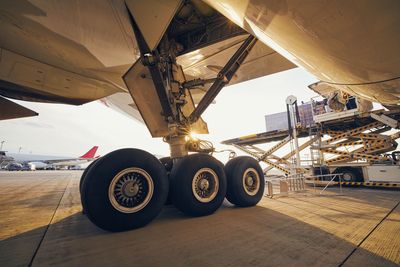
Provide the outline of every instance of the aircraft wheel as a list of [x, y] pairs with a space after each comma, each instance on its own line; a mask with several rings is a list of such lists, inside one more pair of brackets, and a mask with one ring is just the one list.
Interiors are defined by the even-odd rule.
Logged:
[[122, 231], [129, 230], [141, 227], [145, 225], [155, 218], [160, 212], [164, 204], [168, 194], [169, 184], [165, 169], [158, 159], [147, 152], [137, 149], [120, 149], [103, 156], [88, 172], [82, 186], [82, 202], [88, 217], [95, 225], [105, 230], [112, 231]]
[[170, 194], [172, 202], [179, 210], [188, 215], [195, 216], [202, 216], [214, 213], [221, 205], [225, 197], [226, 191], [226, 179], [223, 166], [218, 160], [206, 154], [193, 154], [180, 159], [173, 167], [170, 176]]
[[253, 206], [257, 204], [261, 199], [263, 195], [265, 186], [265, 181], [264, 177], [263, 172], [258, 162], [253, 158], [246, 156], [241, 156], [230, 160], [225, 166], [225, 171], [227, 178], [228, 185], [227, 189], [227, 193], [226, 197], [228, 201], [237, 206], [244, 207]]
[[82, 211], [83, 214], [85, 214], [85, 208], [83, 204], [84, 202], [82, 200], [82, 189], [83, 183], [85, 179], [88, 172], [92, 167], [98, 160], [95, 160], [89, 164], [84, 171], [81, 176], [80, 182], [79, 185], [79, 189], [81, 197]]
[[79, 189], [80, 193], [82, 192], [82, 188], [83, 182], [89, 170], [94, 164], [94, 163], [98, 161], [96, 160], [95, 160], [89, 164], [84, 171], [81, 176], [80, 182], [79, 185]]
[[169, 157], [164, 157], [159, 159], [161, 163], [162, 163], [165, 168], [168, 174], [169, 173], [170, 173], [172, 169], [173, 165], [173, 160]]

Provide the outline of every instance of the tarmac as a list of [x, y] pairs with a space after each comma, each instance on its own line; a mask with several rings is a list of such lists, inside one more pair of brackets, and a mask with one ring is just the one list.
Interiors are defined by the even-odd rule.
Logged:
[[227, 202], [213, 215], [197, 218], [186, 217], [172, 206], [166, 206], [160, 215], [146, 227], [121, 233], [108, 233], [94, 226], [81, 212], [79, 188], [80, 171], [38, 171], [34, 172], [0, 172], [0, 266], [221, 266], [398, 266], [400, 262], [400, 190], [361, 188], [344, 188], [341, 194], [337, 188], [329, 189], [321, 195], [313, 190], [284, 197], [264, 198], [257, 206], [249, 208], [236, 208]]

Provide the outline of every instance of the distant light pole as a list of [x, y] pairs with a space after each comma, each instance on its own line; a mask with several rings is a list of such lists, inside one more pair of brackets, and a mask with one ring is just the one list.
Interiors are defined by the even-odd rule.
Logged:
[[3, 148], [3, 143], [5, 143], [5, 141], [1, 141], [1, 145], [0, 150], [1, 152]]

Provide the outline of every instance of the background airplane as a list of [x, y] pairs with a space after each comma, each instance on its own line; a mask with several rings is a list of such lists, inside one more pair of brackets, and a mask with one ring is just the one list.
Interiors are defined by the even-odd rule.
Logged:
[[80, 157], [68, 157], [45, 155], [25, 154], [11, 153], [7, 156], [12, 157], [14, 162], [28, 164], [30, 165], [32, 169], [46, 169], [53, 168], [51, 169], [57, 168], [55, 169], [64, 168], [70, 168], [74, 166], [86, 163], [94, 160], [100, 157], [95, 155], [99, 146], [94, 146]]
[[14, 158], [8, 155], [7, 155], [6, 151], [0, 151], [0, 169], [7, 165], [9, 163], [15, 160], [14, 159]]

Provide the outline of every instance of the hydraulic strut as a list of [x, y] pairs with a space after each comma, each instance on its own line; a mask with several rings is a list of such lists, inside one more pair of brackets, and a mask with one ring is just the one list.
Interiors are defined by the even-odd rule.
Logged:
[[189, 122], [193, 123], [197, 121], [205, 110], [213, 101], [225, 85], [228, 84], [234, 75], [246, 58], [256, 43], [257, 40], [254, 36], [250, 35], [243, 43], [226, 64], [223, 69], [219, 72], [217, 77], [215, 81], [196, 107], [190, 115], [189, 118]]

